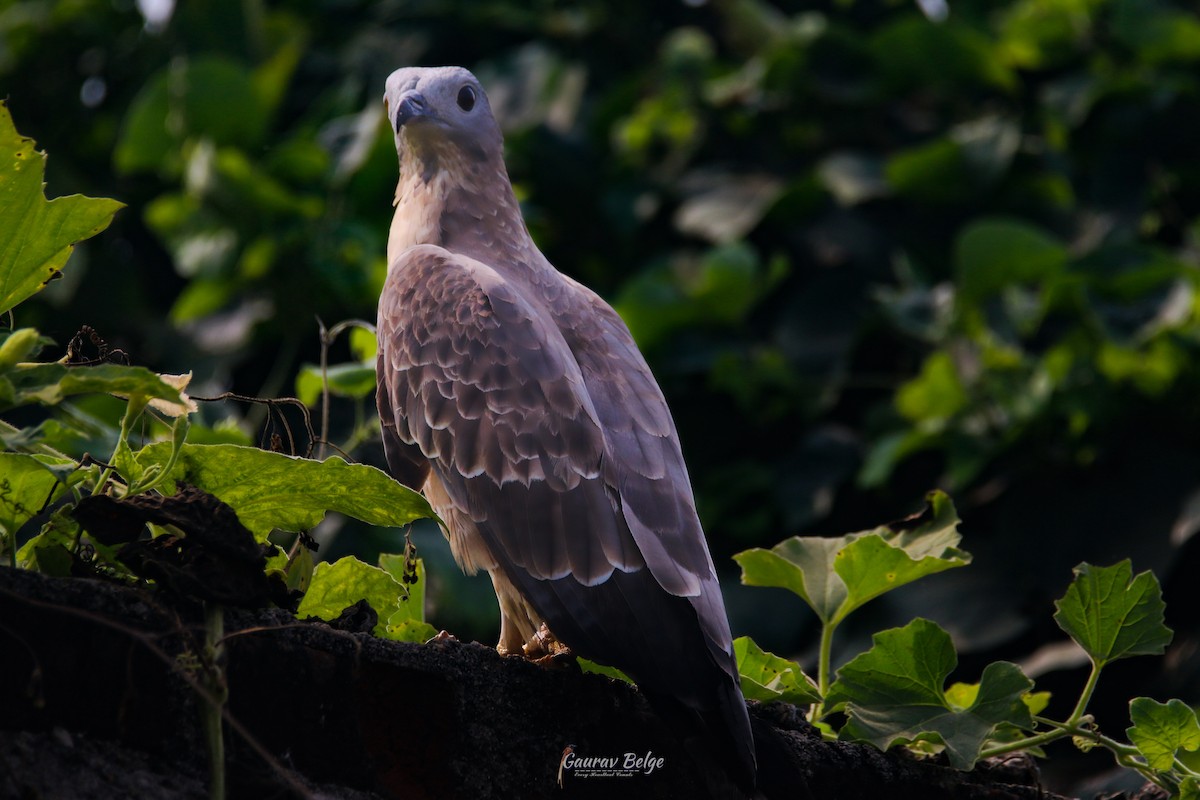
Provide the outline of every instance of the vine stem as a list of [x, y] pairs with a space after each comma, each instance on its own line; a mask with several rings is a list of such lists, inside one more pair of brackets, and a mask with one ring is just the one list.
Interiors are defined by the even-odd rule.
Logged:
[[1084, 714], [1096, 687], [1102, 667], [1103, 666], [1093, 659], [1091, 661], [1092, 667], [1087, 681], [1082, 691], [1078, 702], [1067, 721], [1067, 726], [1076, 727]]
[[1053, 725], [1053, 729], [1040, 734], [980, 751], [979, 756], [980, 760], [1040, 746], [1073, 735], [1077, 731], [1069, 729], [1059, 723], [1048, 721]]
[[224, 607], [217, 603], [205, 603], [205, 668], [208, 673], [207, 682], [213, 699], [203, 703], [202, 720], [208, 744], [210, 759], [210, 800], [225, 800], [226, 795], [225, 766], [222, 720], [224, 707], [228, 694], [220, 662], [223, 650], [224, 626]]
[[833, 634], [836, 626], [832, 623], [823, 623], [822, 629], [819, 654], [818, 675], [819, 691], [823, 697], [828, 694]]
[[830, 669], [833, 633], [836, 628], [836, 623], [832, 621], [822, 621], [822, 628], [819, 648], [818, 663], [818, 689], [821, 700], [812, 706], [809, 715], [809, 721], [814, 723], [820, 720], [824, 715], [824, 700], [828, 694], [830, 683]]

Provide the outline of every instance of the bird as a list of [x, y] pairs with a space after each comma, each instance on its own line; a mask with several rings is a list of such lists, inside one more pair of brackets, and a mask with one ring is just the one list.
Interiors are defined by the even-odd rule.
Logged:
[[378, 305], [377, 403], [388, 470], [399, 482], [423, 492], [441, 518], [456, 562], [469, 574], [483, 569], [490, 575], [500, 608], [499, 653], [519, 655], [548, 637], [577, 656], [621, 669], [656, 708], [668, 708], [709, 742], [740, 786], [755, 785], [755, 748], [720, 587], [698, 514], [677, 431], [663, 393], [624, 321], [598, 294], [553, 267], [531, 238], [504, 164], [502, 135], [480, 81], [463, 67], [405, 67], [387, 77], [384, 104], [398, 152], [399, 176], [387, 246], [387, 275]]

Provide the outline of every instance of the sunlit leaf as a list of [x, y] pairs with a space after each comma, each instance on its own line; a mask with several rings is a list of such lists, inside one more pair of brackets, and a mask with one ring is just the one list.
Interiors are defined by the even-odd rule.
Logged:
[[415, 643], [425, 643], [437, 635], [438, 630], [428, 623], [408, 617], [406, 611], [402, 609], [392, 614], [382, 632], [378, 633], [381, 637], [395, 641]]
[[296, 612], [299, 618], [315, 616], [328, 621], [335, 619], [347, 608], [362, 600], [366, 600], [377, 614], [379, 620], [373, 631], [378, 636], [385, 635], [391, 617], [400, 610], [401, 599], [406, 593], [404, 586], [398, 582], [385, 570], [365, 563], [348, 555], [334, 563], [322, 562], [315, 567], [309, 587]]
[[1126, 730], [1131, 743], [1136, 746], [1152, 768], [1159, 771], [1167, 771], [1173, 767], [1176, 755], [1179, 750], [1195, 751], [1200, 749], [1200, 723], [1194, 710], [1181, 700], [1173, 699], [1164, 704], [1147, 697], [1139, 697], [1130, 702], [1130, 718], [1133, 725]]
[[0, 412], [14, 406], [32, 403], [55, 406], [68, 396], [96, 393], [112, 394], [124, 397], [140, 397], [147, 401], [162, 400], [172, 404], [181, 404], [187, 402], [180, 389], [170, 384], [163, 377], [144, 368], [112, 364], [83, 367], [71, 367], [58, 363], [38, 363], [34, 364], [18, 364], [9, 368], [0, 367], [0, 376], [8, 380], [13, 392], [6, 405], [0, 401]]
[[761, 701], [778, 700], [798, 705], [803, 705], [817, 702], [821, 699], [814, 682], [805, 675], [798, 664], [763, 650], [749, 637], [740, 637], [733, 642], [743, 694], [747, 699]]
[[43, 191], [44, 153], [37, 151], [33, 140], [18, 135], [7, 106], [0, 101], [0, 209], [4, 209], [0, 216], [0, 315], [37, 292], [61, 271], [70, 256], [75, 244], [104, 230], [123, 203], [110, 199], [97, 199], [76, 195], [46, 200]]
[[1172, 631], [1164, 625], [1164, 605], [1158, 580], [1152, 572], [1145, 571], [1133, 578], [1131, 562], [1127, 559], [1109, 567], [1097, 567], [1084, 562], [1074, 569], [1075, 577], [1064, 596], [1055, 603], [1057, 609], [1054, 618], [1060, 627], [1082, 646], [1096, 664], [1100, 666], [1129, 656], [1162, 654], [1172, 638]]
[[[391, 575], [393, 579], [405, 586], [408, 592], [400, 604], [400, 612], [406, 613], [408, 618], [425, 622], [425, 605], [426, 573], [423, 559], [415, 559], [415, 581], [405, 581], [407, 561], [403, 554], [381, 554], [379, 558], [379, 566]], [[398, 622], [399, 617], [392, 616]]]
[[803, 598], [824, 622], [838, 622], [855, 609], [881, 594], [925, 576], [969, 563], [970, 555], [956, 548], [961, 538], [957, 530], [959, 521], [952, 502], [943, 492], [932, 492], [929, 497], [929, 504], [922, 514], [895, 524], [839, 537], [791, 537], [770, 550], [754, 549], [735, 554], [734, 558], [743, 569], [742, 582], [748, 585], [786, 588]]
[[[427, 501], [374, 467], [348, 463], [337, 457], [321, 461], [294, 457], [250, 447], [224, 444], [208, 445], [185, 444], [169, 477], [170, 481], [183, 480], [211, 493], [235, 509], [241, 522], [262, 541], [275, 528], [294, 531], [308, 530], [318, 524], [328, 511], [336, 511], [376, 526], [404, 526], [416, 519], [435, 516]], [[169, 454], [169, 443], [155, 443], [137, 452], [138, 461], [144, 465], [165, 463]]]

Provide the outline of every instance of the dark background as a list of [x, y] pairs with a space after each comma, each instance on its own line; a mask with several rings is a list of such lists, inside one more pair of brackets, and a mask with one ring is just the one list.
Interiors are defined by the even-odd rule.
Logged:
[[[20, 131], [49, 153], [47, 196], [80, 192], [127, 202], [111, 229], [80, 247], [59, 283], [18, 310], [18, 321], [65, 343], [83, 323], [154, 370], [194, 373], [194, 394], [294, 395], [301, 365], [319, 360], [318, 320], [373, 319], [396, 176], [395, 151], [380, 110], [384, 78], [401, 65], [463, 64], [480, 75], [506, 132], [509, 169], [533, 234], [553, 263], [608, 297], [631, 325], [674, 409], [715, 561], [725, 581], [734, 632], [809, 664], [817, 629], [803, 603], [781, 591], [740, 588], [731, 554], [793, 535], [834, 534], [870, 527], [917, 510], [927, 489], [943, 487], [956, 499], [973, 564], [876, 601], [840, 634], [838, 661], [864, 649], [871, 631], [926, 615], [955, 634], [965, 681], [996, 657], [1024, 662], [1063, 638], [1050, 617], [1076, 563], [1131, 559], [1163, 580], [1176, 641], [1168, 658], [1127, 661], [1105, 672], [1096, 707], [1102, 726], [1119, 733], [1132, 695], [1200, 700], [1194, 659], [1197, 612], [1195, 529], [1200, 522], [1200, 320], [1196, 311], [1200, 228], [1200, 23], [1189, 4], [1135, 0], [954, 0], [944, 21], [909, 2], [560, 2], [345, 0], [134, 2], [127, 0], [25, 0], [0, 7], [0, 86]], [[496, 637], [496, 607], [486, 578], [461, 579], [436, 530], [415, 532], [432, 579], [430, 621], [470, 639]], [[350, 387], [332, 403], [330, 438], [364, 461], [381, 465], [369, 393]], [[225, 401], [202, 409], [213, 436], [263, 442], [282, 425], [261, 406]], [[402, 535], [331, 520], [318, 531], [324, 557], [398, 550]], [[1037, 678], [1069, 710], [1084, 675], [1062, 668]], [[95, 415], [97, 440], [113, 435], [103, 401], [61, 412]], [[329, 351], [333, 363], [353, 360], [344, 336]]]

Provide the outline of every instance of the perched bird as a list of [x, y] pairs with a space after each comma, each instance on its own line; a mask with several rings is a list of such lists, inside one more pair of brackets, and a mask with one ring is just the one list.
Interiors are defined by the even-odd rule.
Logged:
[[378, 310], [377, 402], [389, 468], [398, 480], [425, 493], [444, 521], [453, 553], [463, 570], [489, 572], [501, 611], [500, 653], [517, 653], [537, 635], [549, 635], [580, 656], [619, 668], [629, 675], [651, 702], [684, 714], [733, 765], [731, 771], [743, 785], [753, 784], [755, 753], [722, 597], [699, 519], [675, 427], [661, 391], [621, 318], [597, 294], [556, 270], [534, 244], [526, 228], [503, 161], [502, 136], [479, 81], [464, 68], [400, 68], [386, 82], [385, 104], [398, 149], [400, 174], [387, 249], [388, 273]]

